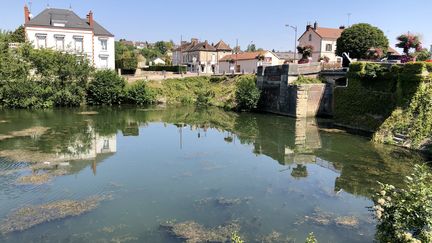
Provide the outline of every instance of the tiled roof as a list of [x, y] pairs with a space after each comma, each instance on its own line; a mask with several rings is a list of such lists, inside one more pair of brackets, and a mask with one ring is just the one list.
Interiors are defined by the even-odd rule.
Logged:
[[386, 52], [391, 53], [395, 55], [400, 55], [400, 53], [396, 50], [393, 48], [389, 46], [388, 51]]
[[257, 58], [257, 56], [262, 55], [263, 55], [267, 52], [265, 51], [260, 51], [256, 52], [247, 52], [235, 54], [225, 56], [219, 61], [226, 61], [233, 60], [237, 61], [242, 60], [252, 60]]
[[338, 39], [341, 35], [344, 30], [345, 29], [335, 28], [325, 28], [317, 27], [319, 28], [313, 30], [319, 35], [319, 36], [323, 38]]
[[211, 45], [206, 41], [205, 42], [197, 43], [197, 44], [192, 46], [185, 51], [191, 52], [194, 51], [216, 51], [216, 48]]
[[221, 40], [215, 45], [213, 46], [219, 51], [232, 51], [232, 49], [222, 40]]
[[[24, 25], [27, 27], [37, 26], [48, 27], [54, 27], [54, 22], [64, 23], [64, 28], [68, 28], [88, 30], [92, 30], [92, 29], [86, 19], [81, 18], [71, 10], [65, 9], [47, 8], [29, 21], [29, 22]], [[95, 35], [113, 36], [112, 34], [95, 21], [94, 22], [94, 26], [93, 28]], [[54, 28], [63, 28], [58, 26]]]

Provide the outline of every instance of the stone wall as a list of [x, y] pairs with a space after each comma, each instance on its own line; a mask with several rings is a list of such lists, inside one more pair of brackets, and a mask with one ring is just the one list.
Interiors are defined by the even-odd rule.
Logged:
[[332, 105], [333, 85], [325, 84], [313, 84], [293, 85], [293, 83], [300, 75], [308, 77], [318, 77], [320, 70], [320, 63], [313, 63], [311, 64], [294, 64], [265, 67], [267, 68], [259, 67], [257, 77], [257, 85], [261, 91], [261, 98], [259, 108], [263, 111], [271, 112], [296, 117], [313, 117], [321, 115], [332, 115]]

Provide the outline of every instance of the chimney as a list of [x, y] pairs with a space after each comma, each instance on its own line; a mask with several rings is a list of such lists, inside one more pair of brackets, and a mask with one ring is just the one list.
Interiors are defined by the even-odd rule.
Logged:
[[194, 44], [198, 43], [198, 39], [196, 38], [192, 38], [191, 41], [192, 44]]
[[339, 29], [344, 30], [345, 29], [345, 25], [344, 27], [343, 25], [339, 27]]
[[312, 29], [312, 25], [308, 24], [306, 27], [306, 31], [310, 31], [308, 30]]
[[30, 20], [30, 12], [26, 4], [24, 7], [24, 15], [25, 19], [24, 23], [27, 24]]
[[87, 16], [87, 23], [91, 26], [89, 27], [93, 28], [94, 24], [93, 14], [92, 11], [90, 11]]
[[315, 20], [314, 25], [314, 30], [317, 30], [318, 26], [318, 24]]

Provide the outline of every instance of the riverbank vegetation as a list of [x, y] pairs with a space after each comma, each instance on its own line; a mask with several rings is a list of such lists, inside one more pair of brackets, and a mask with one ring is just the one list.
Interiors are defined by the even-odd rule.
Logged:
[[340, 87], [335, 90], [335, 121], [340, 124], [370, 131], [375, 133], [373, 141], [383, 143], [398, 144], [409, 148], [429, 150], [432, 139], [432, 112], [430, 108], [432, 103], [432, 64], [424, 62], [419, 62], [400, 65], [389, 65], [370, 63], [353, 63], [348, 74], [348, 87]]
[[123, 78], [113, 71], [107, 70], [95, 70], [87, 58], [66, 53], [59, 52], [49, 49], [36, 50], [27, 43], [22, 43], [19, 48], [13, 49], [8, 47], [9, 38], [0, 38], [0, 69], [0, 108], [36, 109], [56, 107], [77, 107], [85, 105], [116, 105], [125, 104], [140, 105], [158, 103], [210, 105], [230, 109], [248, 110], [256, 108], [256, 103], [259, 98], [259, 93], [253, 76], [233, 77], [214, 77], [200, 76], [181, 79], [172, 79], [161, 81], [140, 81], [129, 84]]
[[378, 221], [377, 227], [376, 238], [379, 242], [409, 242], [413, 243], [422, 242], [432, 242], [432, 188], [429, 186], [432, 181], [432, 174], [429, 167], [425, 165], [416, 165], [412, 175], [406, 177], [405, 181], [406, 185], [405, 188], [396, 188], [394, 185], [382, 184], [381, 189], [376, 195], [374, 200], [375, 204], [373, 208], [374, 215]]

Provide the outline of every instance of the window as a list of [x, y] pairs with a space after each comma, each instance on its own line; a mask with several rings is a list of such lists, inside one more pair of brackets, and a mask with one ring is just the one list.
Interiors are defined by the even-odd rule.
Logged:
[[326, 44], [326, 50], [327, 52], [331, 52], [332, 50], [332, 44]]
[[101, 48], [103, 51], [107, 51], [107, 39], [100, 39], [101, 47]]
[[83, 37], [75, 36], [74, 35], [75, 47], [75, 51], [78, 52], [83, 52]]
[[309, 41], [312, 41], [312, 34], [309, 34]]
[[63, 50], [64, 50], [64, 36], [55, 36], [55, 41], [56, 49], [60, 51]]
[[102, 56], [98, 57], [100, 58], [100, 67], [103, 68], [108, 68], [108, 56]]
[[42, 34], [38, 34], [36, 35], [37, 41], [37, 48], [46, 48], [46, 35]]

